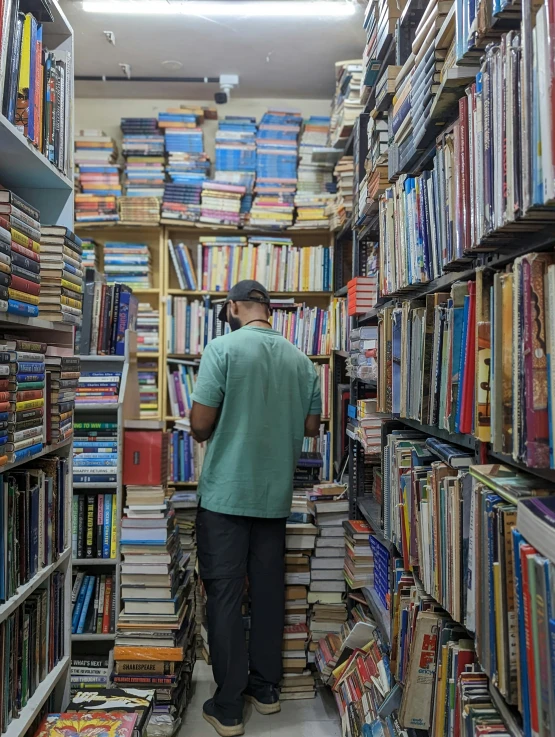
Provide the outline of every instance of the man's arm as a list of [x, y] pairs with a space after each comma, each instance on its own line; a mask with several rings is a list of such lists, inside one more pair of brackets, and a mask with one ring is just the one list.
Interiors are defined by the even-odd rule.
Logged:
[[194, 439], [198, 442], [202, 442], [208, 440], [211, 436], [215, 428], [219, 409], [218, 407], [212, 407], [201, 404], [194, 401], [191, 412], [190, 417], [191, 433]]
[[319, 379], [314, 368], [312, 366], [312, 378], [311, 395], [309, 412], [305, 420], [305, 437], [316, 437], [319, 433], [322, 407], [320, 385]]
[[309, 414], [305, 421], [305, 429], [304, 431], [305, 437], [314, 437], [318, 436], [319, 432], [321, 418], [321, 414]]

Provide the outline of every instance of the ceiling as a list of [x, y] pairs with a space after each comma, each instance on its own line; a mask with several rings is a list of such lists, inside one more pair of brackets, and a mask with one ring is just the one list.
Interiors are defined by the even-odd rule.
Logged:
[[[234, 97], [316, 99], [331, 98], [334, 88], [334, 63], [340, 59], [361, 58], [363, 49], [362, 8], [358, 7], [354, 15], [342, 18], [238, 18], [230, 17], [206, 18], [186, 16], [137, 16], [90, 13], [83, 11], [80, 0], [59, 0], [75, 32], [76, 75], [123, 76], [119, 63], [131, 64], [131, 76], [170, 77], [218, 77], [222, 74], [238, 74], [240, 78], [239, 88], [233, 93]], [[218, 85], [187, 84], [185, 96], [183, 84], [160, 82], [124, 82], [76, 81], [77, 97], [168, 99], [208, 99], [218, 90]], [[164, 60], [182, 62], [183, 67], [175, 71], [163, 65]], [[115, 33], [115, 47], [106, 40], [104, 30]]]

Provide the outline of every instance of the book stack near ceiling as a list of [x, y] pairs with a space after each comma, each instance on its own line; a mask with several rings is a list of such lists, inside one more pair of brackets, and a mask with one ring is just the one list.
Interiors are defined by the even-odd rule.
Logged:
[[302, 118], [298, 112], [275, 109], [267, 111], [262, 118], [257, 131], [257, 175], [255, 187], [255, 198], [251, 212], [250, 225], [280, 229], [293, 225], [294, 207], [294, 199], [297, 183], [298, 138], [302, 122]]
[[333, 201], [328, 205], [329, 223], [331, 230], [337, 230], [343, 227], [351, 217], [353, 210], [353, 188], [354, 162], [352, 156], [343, 156], [334, 168], [334, 175], [337, 181], [337, 193]]
[[238, 227], [241, 219], [240, 214], [242, 199], [246, 193], [246, 187], [242, 185], [230, 184], [222, 182], [210, 180], [204, 180], [202, 184], [201, 213], [200, 222], [216, 225], [226, 225]]
[[239, 225], [248, 225], [253, 199], [253, 194], [256, 171], [256, 137], [257, 127], [255, 118], [236, 116], [225, 116], [223, 120], [219, 120], [215, 148], [216, 156], [214, 177], [216, 181], [246, 187], [241, 200]]
[[145, 243], [111, 242], [107, 242], [104, 247], [104, 271], [108, 285], [118, 282], [138, 291], [151, 288], [151, 257], [149, 245]]
[[329, 144], [336, 147], [343, 148], [347, 141], [357, 118], [363, 110], [360, 99], [363, 69], [360, 60], [347, 60], [335, 62], [335, 69], [336, 86], [332, 106], [329, 137]]
[[145, 223], [158, 223], [160, 219], [160, 200], [163, 194], [164, 138], [155, 118], [121, 118], [121, 127], [123, 135], [122, 153], [126, 162], [124, 173], [126, 185], [126, 196], [120, 198], [120, 217], [122, 222]]
[[117, 202], [122, 193], [120, 181], [120, 167], [116, 164], [118, 156], [118, 150], [115, 141], [101, 131], [94, 130], [81, 130], [79, 135], [75, 139], [75, 149], [74, 160], [78, 170], [77, 181], [78, 192], [75, 196], [75, 203], [76, 207], [75, 218], [76, 222], [113, 222], [119, 219]]
[[294, 229], [328, 228], [327, 204], [334, 198], [331, 193], [333, 178], [333, 164], [326, 162], [314, 162], [312, 156], [314, 151], [326, 145], [329, 134], [330, 118], [324, 117], [311, 116], [309, 120], [305, 122], [300, 141], [297, 191], [295, 197], [295, 205], [297, 213]]
[[43, 226], [41, 230], [41, 250], [40, 291], [38, 305], [38, 311], [41, 317], [54, 321], [68, 322], [78, 325], [81, 321], [83, 297], [82, 243], [79, 237], [68, 229], [61, 226]]

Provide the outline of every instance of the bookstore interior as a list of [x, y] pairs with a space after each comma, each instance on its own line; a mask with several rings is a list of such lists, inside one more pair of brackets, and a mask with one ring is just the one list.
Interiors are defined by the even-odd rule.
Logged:
[[[555, 1], [542, 0], [0, 0], [0, 737], [9, 737], [336, 737], [554, 737], [555, 724]], [[222, 374], [221, 352], [238, 326], [226, 293], [243, 279], [260, 282], [266, 330], [240, 329], [243, 336], [270, 332], [320, 389], [321, 409], [315, 431], [282, 440], [298, 448], [292, 464], [292, 510], [283, 527], [284, 618], [273, 639], [281, 680], [246, 691], [243, 717], [230, 719], [221, 667], [228, 651], [215, 625], [216, 578], [203, 581], [199, 493], [219, 459], [209, 452], [229, 395], [203, 408], [209, 372]], [[244, 652], [260, 638], [260, 593], [240, 574], [234, 651]], [[197, 407], [215, 415], [208, 433], [198, 433]], [[285, 408], [295, 394], [283, 380], [278, 388]], [[241, 360], [224, 368], [240, 378]]]

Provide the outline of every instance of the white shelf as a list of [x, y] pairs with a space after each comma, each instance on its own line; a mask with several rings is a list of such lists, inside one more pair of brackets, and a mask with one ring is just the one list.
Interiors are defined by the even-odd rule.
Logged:
[[87, 558], [83, 559], [73, 558], [72, 561], [72, 566], [113, 566], [118, 563], [117, 559], [105, 558], [93, 558], [89, 559]]
[[59, 443], [43, 446], [43, 448], [40, 452], [28, 457], [22, 459], [16, 462], [10, 463], [0, 467], [0, 473], [5, 473], [23, 464], [31, 462], [49, 453], [56, 452], [59, 450], [72, 444], [73, 440], [73, 436]]
[[0, 605], [0, 622], [4, 621], [7, 617], [21, 605], [29, 595], [33, 593], [39, 586], [71, 556], [71, 548], [67, 548], [61, 555], [57, 561], [43, 568], [27, 583], [19, 587], [18, 592], [2, 605]]
[[80, 360], [83, 362], [118, 362], [122, 363], [126, 360], [124, 356], [114, 355], [79, 355]]
[[119, 403], [91, 404], [88, 403], [84, 404], [76, 404], [75, 411], [90, 411], [99, 412], [112, 411], [116, 411], [120, 408], [120, 403]]
[[35, 692], [21, 712], [18, 718], [13, 720], [2, 737], [20, 737], [24, 734], [38, 714], [43, 705], [60, 679], [66, 672], [70, 662], [70, 658], [67, 654], [62, 659], [38, 686]]
[[[48, 330], [54, 330], [60, 332], [72, 333], [75, 326], [72, 324], [62, 322], [45, 320], [46, 319], [15, 315], [7, 313], [0, 313], [0, 324], [5, 325], [15, 325]], [[0, 159], [0, 179], [3, 175], [2, 174], [4, 155], [3, 150]], [[2, 144], [2, 140], [0, 135], [0, 151]]]
[[118, 482], [112, 482], [100, 483], [96, 482], [92, 483], [82, 482], [73, 483], [73, 489], [89, 490], [93, 490], [118, 489]]
[[84, 633], [82, 634], [72, 634], [71, 637], [72, 641], [92, 641], [90, 642], [99, 641], [115, 641], [115, 634], [102, 634]]

